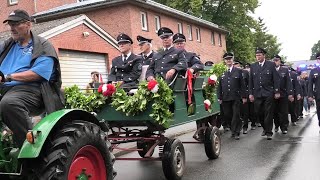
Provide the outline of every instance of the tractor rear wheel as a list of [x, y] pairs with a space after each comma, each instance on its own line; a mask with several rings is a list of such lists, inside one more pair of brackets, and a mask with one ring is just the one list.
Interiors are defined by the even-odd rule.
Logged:
[[73, 179], [107, 180], [112, 180], [116, 174], [113, 168], [114, 156], [110, 152], [110, 143], [107, 139], [106, 133], [102, 131], [98, 125], [88, 122], [79, 120], [75, 120], [65, 125], [58, 130], [48, 139], [42, 152], [40, 162], [34, 171], [38, 179], [52, 180]]

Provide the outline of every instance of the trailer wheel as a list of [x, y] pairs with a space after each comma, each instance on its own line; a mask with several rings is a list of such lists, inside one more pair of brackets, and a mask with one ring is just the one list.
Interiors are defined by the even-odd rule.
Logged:
[[162, 166], [165, 177], [170, 180], [180, 180], [182, 177], [185, 170], [185, 151], [183, 145], [180, 140], [176, 139], [170, 139], [165, 142], [162, 159]]
[[211, 128], [213, 127], [207, 127], [205, 133], [205, 141], [204, 139], [205, 152], [208, 158], [211, 159], [216, 159], [219, 157], [221, 149], [221, 140], [219, 131], [217, 127]]
[[106, 135], [97, 124], [79, 120], [75, 120], [65, 125], [58, 130], [48, 139], [42, 152], [40, 161], [35, 170], [38, 179], [54, 180], [67, 179], [73, 179], [108, 180], [112, 180], [116, 174], [113, 168], [113, 165], [115, 158], [110, 152], [110, 143], [107, 139]]
[[[149, 150], [154, 144], [154, 142], [152, 141], [147, 142], [141, 141], [137, 141], [137, 148], [139, 149], [143, 149], [143, 151], [138, 151], [138, 153], [140, 156], [140, 157], [144, 158], [147, 153]], [[153, 149], [150, 155], [150, 157], [153, 155], [154, 151], [154, 149]]]

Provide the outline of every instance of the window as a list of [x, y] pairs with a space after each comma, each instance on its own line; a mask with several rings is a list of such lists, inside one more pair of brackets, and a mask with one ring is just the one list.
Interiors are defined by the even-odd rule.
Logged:
[[221, 46], [222, 46], [221, 34], [219, 32], [218, 45]]
[[214, 32], [211, 32], [211, 41], [212, 45], [215, 45], [215, 36], [214, 38], [215, 34]]
[[183, 34], [183, 30], [182, 23], [178, 23], [178, 33], [179, 33]]
[[161, 26], [160, 19], [160, 17], [159, 16], [155, 16], [154, 20], [155, 18], [155, 29], [156, 33], [157, 33]]
[[192, 29], [191, 25], [187, 25], [188, 37], [189, 40], [192, 40]]
[[18, 4], [18, 0], [9, 0], [9, 5], [13, 5]]
[[196, 38], [198, 42], [201, 42], [201, 39], [200, 28], [196, 28]]
[[147, 31], [148, 31], [147, 20], [147, 14], [144, 12], [140, 12], [141, 18], [141, 24], [142, 30]]

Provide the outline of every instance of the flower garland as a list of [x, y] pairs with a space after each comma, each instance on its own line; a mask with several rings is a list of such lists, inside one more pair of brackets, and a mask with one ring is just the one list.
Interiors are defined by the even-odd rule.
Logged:
[[206, 100], [204, 102], [205, 107], [206, 111], [211, 112], [211, 104], [215, 101], [216, 97], [216, 86], [218, 83], [218, 77], [221, 77], [223, 73], [227, 70], [227, 68], [223, 63], [219, 63], [219, 64], [212, 65], [214, 66], [208, 71], [205, 71], [201, 74], [208, 77], [208, 79], [206, 83], [203, 88], [205, 93], [204, 94]]
[[174, 102], [173, 96], [173, 92], [162, 78], [158, 78], [149, 82], [144, 81], [140, 83], [137, 91], [133, 96], [128, 96], [126, 92], [122, 89], [117, 87], [116, 91], [113, 95], [113, 100], [111, 104], [116, 110], [124, 113], [128, 116], [130, 115], [134, 116], [141, 112], [145, 111], [148, 103], [152, 102], [152, 112], [150, 116], [161, 125], [168, 129], [172, 120], [173, 113], [169, 110], [168, 106]]
[[106, 104], [106, 100], [107, 98], [100, 93], [96, 92], [88, 94], [85, 94], [81, 92], [78, 86], [74, 85], [75, 86], [67, 87], [64, 90], [66, 102], [65, 108], [77, 109], [81, 109], [90, 112], [95, 112], [99, 111], [104, 104]]

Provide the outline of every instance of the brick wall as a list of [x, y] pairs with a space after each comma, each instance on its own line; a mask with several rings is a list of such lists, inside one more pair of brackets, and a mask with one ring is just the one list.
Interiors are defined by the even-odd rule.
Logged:
[[[153, 49], [156, 50], [161, 47], [161, 42], [156, 33], [154, 16], [160, 16], [161, 26], [165, 26], [171, 28], [176, 34], [178, 31], [178, 22], [182, 23], [183, 28], [183, 32], [187, 38], [188, 37], [187, 30], [187, 25], [191, 25], [192, 29], [193, 41], [187, 40], [186, 50], [199, 54], [203, 62], [210, 60], [216, 62], [220, 61], [223, 54], [226, 48], [225, 34], [221, 34], [221, 46], [218, 45], [218, 40], [219, 32], [202, 26], [198, 26], [194, 24], [160, 13], [144, 9], [131, 5], [124, 5], [120, 6], [116, 6], [109, 8], [101, 9], [85, 13], [87, 16], [112, 36], [116, 38], [119, 33], [123, 32], [131, 36], [134, 41], [133, 52], [136, 53], [140, 53], [137, 45], [136, 36], [140, 35], [154, 39], [153, 40]], [[5, 19], [10, 12], [15, 9], [20, 8], [26, 9], [31, 15], [35, 12], [33, 0], [20, 0], [18, 5], [8, 7], [7, 4], [0, 4], [0, 7], [5, 10], [1, 13], [2, 19]], [[48, 9], [54, 7], [75, 2], [78, 0], [37, 0], [37, 11], [43, 11]], [[141, 28], [140, 12], [147, 12], [148, 26], [148, 31], [143, 31]], [[201, 42], [196, 41], [196, 27], [200, 28]], [[211, 42], [211, 31], [215, 31], [215, 46]], [[5, 28], [1, 22], [0, 29]], [[76, 46], [75, 43], [70, 43], [70, 46]], [[88, 47], [90, 50], [93, 48]], [[68, 42], [73, 42], [69, 40]]]
[[[140, 53], [136, 38], [137, 35], [141, 35], [153, 39], [153, 49], [156, 50], [161, 47], [161, 41], [156, 32], [155, 25], [155, 21], [154, 17], [159, 15], [161, 24], [161, 26], [165, 26], [171, 28], [176, 34], [178, 31], [178, 27], [177, 23], [179, 22], [183, 24], [183, 32], [187, 37], [187, 25], [191, 25], [192, 29], [193, 40], [191, 41], [187, 40], [187, 50], [194, 52], [200, 55], [202, 61], [212, 60], [216, 62], [220, 61], [223, 54], [226, 50], [225, 34], [221, 34], [221, 40], [222, 38], [221, 46], [218, 45], [218, 37], [219, 33], [215, 31], [215, 46], [211, 42], [211, 32], [214, 31], [202, 26], [197, 26], [191, 23], [177, 19], [158, 13], [130, 5], [125, 5], [127, 6], [108, 8], [92, 12], [86, 13], [87, 16], [106, 31], [116, 38], [119, 33], [123, 32], [129, 35], [133, 39], [134, 43], [133, 48], [133, 52], [137, 54]], [[143, 31], [141, 27], [140, 11], [147, 13], [148, 27], [148, 31]], [[200, 28], [201, 42], [196, 41], [196, 27]]]
[[9, 5], [9, 0], [1, 0], [5, 2], [6, 3], [0, 3], [0, 7], [1, 11], [0, 16], [0, 31], [2, 32], [5, 27], [2, 22], [2, 21], [6, 19], [10, 13], [11, 12], [16, 9], [22, 9], [26, 10], [30, 15], [36, 14], [35, 13], [51, 9], [52, 8], [60, 6], [67, 4], [74, 3], [78, 1], [76, 0], [19, 0], [17, 4], [13, 5]]
[[[218, 34], [219, 33], [215, 32], [215, 45], [212, 45], [211, 40], [211, 32], [214, 31], [209, 29], [202, 26], [198, 26], [191, 23], [159, 13], [151, 11], [147, 11], [141, 8], [132, 6], [130, 9], [130, 14], [132, 34], [135, 38], [138, 35], [140, 35], [154, 39], [153, 40], [153, 49], [156, 50], [162, 47], [161, 39], [156, 34], [155, 16], [160, 16], [160, 26], [170, 28], [174, 33], [178, 33], [178, 22], [182, 24], [183, 30], [183, 34], [187, 37], [186, 48], [187, 50], [199, 54], [202, 61], [204, 62], [208, 60], [212, 60], [216, 62], [220, 61], [223, 54], [226, 49], [225, 35], [221, 34], [222, 46], [218, 46]], [[148, 27], [148, 31], [143, 31], [141, 27], [140, 18], [140, 12], [147, 12]], [[192, 29], [192, 41], [188, 40], [187, 25], [191, 25]], [[196, 27], [200, 29], [201, 40], [199, 43], [196, 39]], [[134, 39], [135, 44], [134, 49], [135, 52], [139, 52], [139, 50], [136, 39]]]
[[67, 4], [75, 3], [79, 1], [76, 0], [34, 0], [37, 1], [36, 8], [35, 7], [36, 12], [46, 11], [47, 10], [57, 7]]
[[[81, 51], [94, 52], [98, 53], [107, 54], [107, 61], [110, 62], [106, 64], [112, 65], [111, 64], [111, 60], [115, 57], [119, 55], [119, 51], [99, 36], [93, 31], [85, 25], [82, 25], [84, 24], [78, 26], [60, 34], [49, 39], [56, 49], [59, 55], [59, 49], [74, 50]], [[83, 36], [83, 32], [88, 32], [91, 34], [87, 37]], [[110, 66], [106, 68], [110, 69]]]
[[9, 5], [9, 0], [4, 0], [0, 1], [5, 3], [0, 3], [0, 7], [1, 11], [0, 16], [0, 30], [1, 32], [7, 30], [7, 29], [3, 23], [2, 23], [8, 16], [13, 10], [18, 9], [23, 9], [27, 11], [30, 15], [34, 14], [34, 3], [33, 5], [34, 0], [19, 0], [18, 4], [13, 5]]

